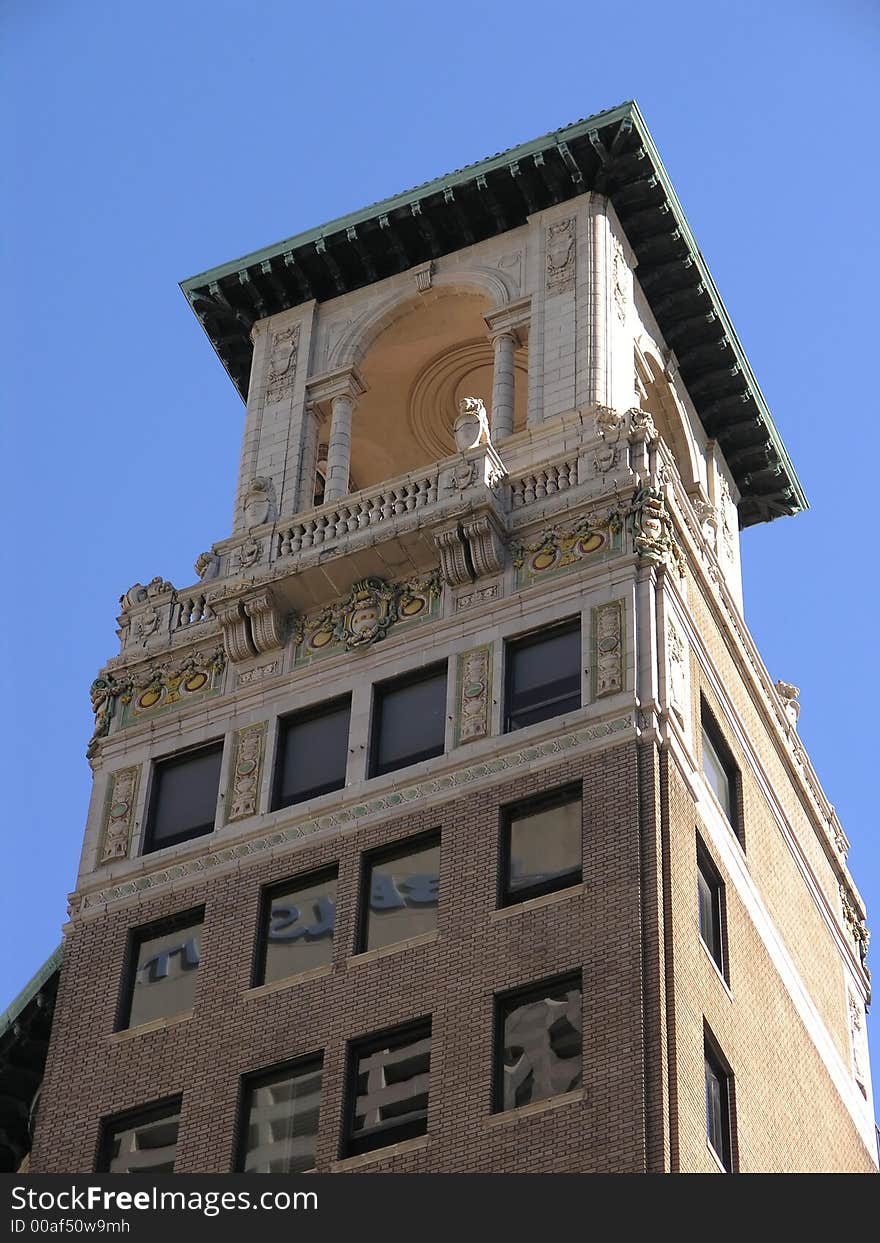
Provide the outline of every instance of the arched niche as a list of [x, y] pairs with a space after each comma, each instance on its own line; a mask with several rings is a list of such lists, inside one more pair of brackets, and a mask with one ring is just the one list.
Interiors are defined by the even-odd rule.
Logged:
[[660, 361], [650, 350], [641, 348], [637, 344], [635, 352], [636, 387], [642, 409], [651, 414], [658, 431], [673, 454], [685, 488], [689, 491], [700, 484], [702, 477], [700, 452], [686, 418]]
[[[495, 307], [498, 292], [477, 283], [438, 283], [426, 292], [397, 301], [374, 312], [368, 320], [355, 325], [333, 353], [332, 367], [357, 364], [368, 389], [358, 401], [352, 422], [351, 487], [365, 488], [417, 469], [456, 452], [452, 430], [461, 396], [480, 396], [491, 409], [494, 358], [493, 348], [484, 316]], [[516, 351], [515, 431], [525, 427], [527, 402], [527, 354], [524, 345]]]

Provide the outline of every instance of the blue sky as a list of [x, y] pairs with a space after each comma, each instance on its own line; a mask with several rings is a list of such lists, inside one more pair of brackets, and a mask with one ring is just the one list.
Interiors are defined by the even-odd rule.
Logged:
[[[116, 647], [117, 597], [132, 584], [159, 574], [181, 585], [192, 582], [194, 557], [229, 530], [243, 407], [176, 285], [183, 278], [623, 100], [637, 98], [810, 498], [810, 512], [746, 531], [743, 542], [747, 619], [770, 672], [802, 687], [801, 736], [852, 843], [850, 866], [874, 916], [880, 919], [880, 850], [876, 830], [874, 721], [876, 541], [874, 329], [878, 184], [872, 122], [877, 113], [879, 11], [869, 0], [759, 3], [508, 3], [374, 4], [223, 0], [127, 5], [101, 0], [6, 0], [0, 15], [2, 151], [6, 180], [2, 265], [4, 520], [2, 654], [7, 710], [3, 729], [4, 867], [0, 876], [0, 1009], [55, 947], [74, 880], [90, 785], [84, 749], [91, 730], [88, 684]], [[870, 1020], [875, 1075], [880, 1081], [880, 1021]]]

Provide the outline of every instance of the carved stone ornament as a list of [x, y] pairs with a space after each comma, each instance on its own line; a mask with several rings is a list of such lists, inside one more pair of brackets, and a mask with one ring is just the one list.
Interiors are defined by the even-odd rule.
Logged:
[[477, 578], [493, 574], [502, 569], [504, 564], [504, 542], [497, 524], [488, 513], [462, 524], [462, 533], [467, 543], [474, 572]]
[[227, 800], [228, 809], [227, 822], [241, 820], [257, 813], [264, 751], [268, 722], [264, 721], [246, 727], [235, 734], [233, 760], [230, 773]]
[[136, 766], [117, 771], [110, 778], [99, 857], [99, 866], [118, 858], [125, 858], [128, 854], [138, 788], [140, 768]]
[[165, 595], [174, 593], [174, 585], [169, 581], [156, 576], [145, 586], [137, 582], [120, 597], [120, 610], [124, 613], [137, 606]]
[[844, 923], [856, 946], [862, 966], [866, 969], [866, 961], [870, 937], [868, 928], [850, 899], [849, 893], [845, 885], [840, 884], [839, 888], [841, 900]]
[[245, 542], [236, 550], [233, 558], [236, 569], [241, 570], [248, 569], [260, 563], [263, 551], [263, 541], [257, 540], [250, 535]]
[[458, 526], [434, 534], [433, 538], [440, 555], [442, 577], [447, 584], [453, 587], [472, 582], [472, 576], [466, 554], [466, 545]]
[[869, 1057], [865, 1018], [865, 1008], [860, 999], [850, 991], [848, 995], [849, 1020], [852, 1054], [853, 1075], [863, 1096], [867, 1098], [868, 1072]]
[[629, 286], [629, 268], [619, 239], [615, 236], [612, 241], [613, 250], [612, 269], [612, 283], [615, 305], [620, 322], [624, 322], [626, 318]]
[[194, 567], [195, 572], [199, 579], [205, 581], [210, 580], [218, 576], [220, 567], [220, 557], [212, 550], [201, 553], [197, 558]]
[[459, 413], [454, 425], [454, 437], [457, 450], [463, 452], [483, 444], [491, 444], [489, 420], [483, 400], [477, 397], [463, 397], [459, 403]]
[[458, 658], [458, 695], [456, 736], [460, 744], [488, 736], [490, 727], [491, 689], [491, 664], [492, 648], [491, 644], [462, 653]]
[[279, 671], [279, 661], [275, 660], [238, 673], [237, 682], [240, 687], [252, 684], [274, 675]]
[[607, 406], [599, 405], [594, 413], [595, 431], [601, 443], [594, 460], [594, 468], [600, 473], [607, 473], [617, 465], [618, 447], [625, 418], [623, 414]]
[[248, 530], [262, 525], [269, 521], [274, 515], [274, 490], [271, 480], [265, 477], [256, 477], [251, 482], [242, 502], [242, 508], [245, 520], [245, 525]]
[[455, 611], [460, 612], [484, 603], [488, 603], [499, 598], [501, 593], [499, 584], [495, 583], [483, 588], [478, 588], [470, 592], [458, 596], [455, 602]]
[[639, 407], [631, 407], [627, 412], [630, 426], [629, 439], [634, 442], [653, 443], [659, 436], [653, 417], [649, 411], [643, 410]]
[[786, 715], [793, 726], [797, 727], [801, 706], [798, 700], [800, 689], [794, 685], [778, 679], [775, 683], [775, 688], [781, 700]]
[[391, 585], [376, 576], [355, 583], [344, 600], [296, 622], [292, 636], [297, 648], [296, 663], [300, 664], [340, 648], [350, 651], [368, 647], [384, 638], [392, 626], [430, 615], [433, 603], [439, 599], [441, 590], [439, 576], [435, 573]]
[[87, 758], [92, 759], [97, 751], [100, 740], [108, 734], [117, 701], [124, 706], [124, 724], [145, 714], [161, 711], [187, 699], [217, 692], [226, 660], [225, 650], [221, 647], [213, 650], [192, 653], [179, 659], [169, 660], [129, 672], [117, 678], [111, 671], [105, 671], [91, 684], [90, 695], [95, 716], [95, 727], [87, 748]]
[[644, 559], [659, 565], [674, 567], [683, 575], [685, 563], [683, 555], [674, 536], [662, 492], [649, 486], [640, 490], [635, 496], [631, 510], [633, 521], [634, 547], [637, 553]]
[[266, 387], [265, 399], [267, 403], [280, 400], [289, 392], [293, 385], [295, 377], [300, 334], [300, 325], [298, 324], [273, 333], [271, 342]]
[[594, 666], [593, 670], [594, 698], [600, 698], [620, 692], [624, 685], [623, 655], [623, 601], [617, 600], [592, 608], [592, 629], [594, 645]]
[[413, 270], [417, 291], [421, 294], [426, 292], [432, 287], [432, 279], [434, 267], [433, 261], [430, 260], [418, 266]]
[[546, 234], [546, 287], [549, 294], [561, 293], [573, 287], [576, 271], [576, 221], [574, 217], [549, 225]]
[[693, 502], [693, 507], [700, 526], [703, 537], [713, 553], [717, 553], [719, 519], [716, 507], [707, 501], [697, 500]]
[[677, 716], [681, 724], [685, 725], [687, 721], [689, 696], [688, 656], [685, 641], [675, 623], [669, 618], [668, 625], [669, 678], [669, 692], [670, 706]]

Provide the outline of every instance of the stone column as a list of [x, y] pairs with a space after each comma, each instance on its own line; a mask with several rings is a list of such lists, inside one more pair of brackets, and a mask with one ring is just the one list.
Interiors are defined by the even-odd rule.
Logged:
[[590, 331], [588, 398], [590, 403], [605, 406], [610, 405], [607, 344], [608, 322], [608, 295], [606, 249], [608, 242], [609, 227], [605, 208], [606, 200], [599, 196], [593, 196], [590, 205], [590, 288], [589, 309]]
[[492, 443], [496, 444], [513, 433], [515, 412], [515, 372], [514, 357], [516, 348], [526, 339], [530, 315], [531, 298], [527, 297], [494, 310], [483, 318], [489, 328], [494, 349], [493, 391], [490, 418]]
[[348, 494], [351, 459], [352, 418], [357, 400], [366, 390], [365, 384], [357, 369], [353, 367], [333, 372], [309, 381], [308, 385], [309, 403], [330, 405], [330, 428], [327, 461], [327, 473], [324, 503], [338, 500]]
[[494, 335], [494, 366], [491, 417], [491, 438], [495, 444], [514, 432], [515, 390], [514, 352], [517, 342], [514, 332], [505, 330]]

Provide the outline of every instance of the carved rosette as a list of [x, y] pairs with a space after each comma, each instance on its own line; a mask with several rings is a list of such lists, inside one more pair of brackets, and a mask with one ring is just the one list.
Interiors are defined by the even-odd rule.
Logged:
[[555, 294], [569, 290], [574, 284], [576, 272], [576, 219], [572, 217], [548, 226], [546, 233], [546, 288], [548, 293]]
[[623, 691], [624, 681], [623, 648], [624, 604], [621, 599], [592, 608], [592, 629], [594, 650], [593, 671], [593, 698], [597, 699]]
[[689, 682], [688, 653], [685, 640], [670, 617], [668, 624], [669, 686], [669, 696], [670, 706], [682, 725], [686, 725], [688, 717], [689, 693]]
[[458, 696], [456, 734], [458, 743], [470, 742], [487, 736], [490, 728], [492, 653], [492, 644], [463, 652], [458, 658]]
[[133, 825], [140, 771], [138, 765], [117, 771], [110, 779], [104, 817], [98, 863], [102, 865], [115, 859], [127, 857]]
[[257, 813], [263, 760], [268, 722], [264, 721], [239, 730], [235, 735], [233, 761], [228, 784], [227, 803], [228, 809], [227, 822], [241, 820]]

